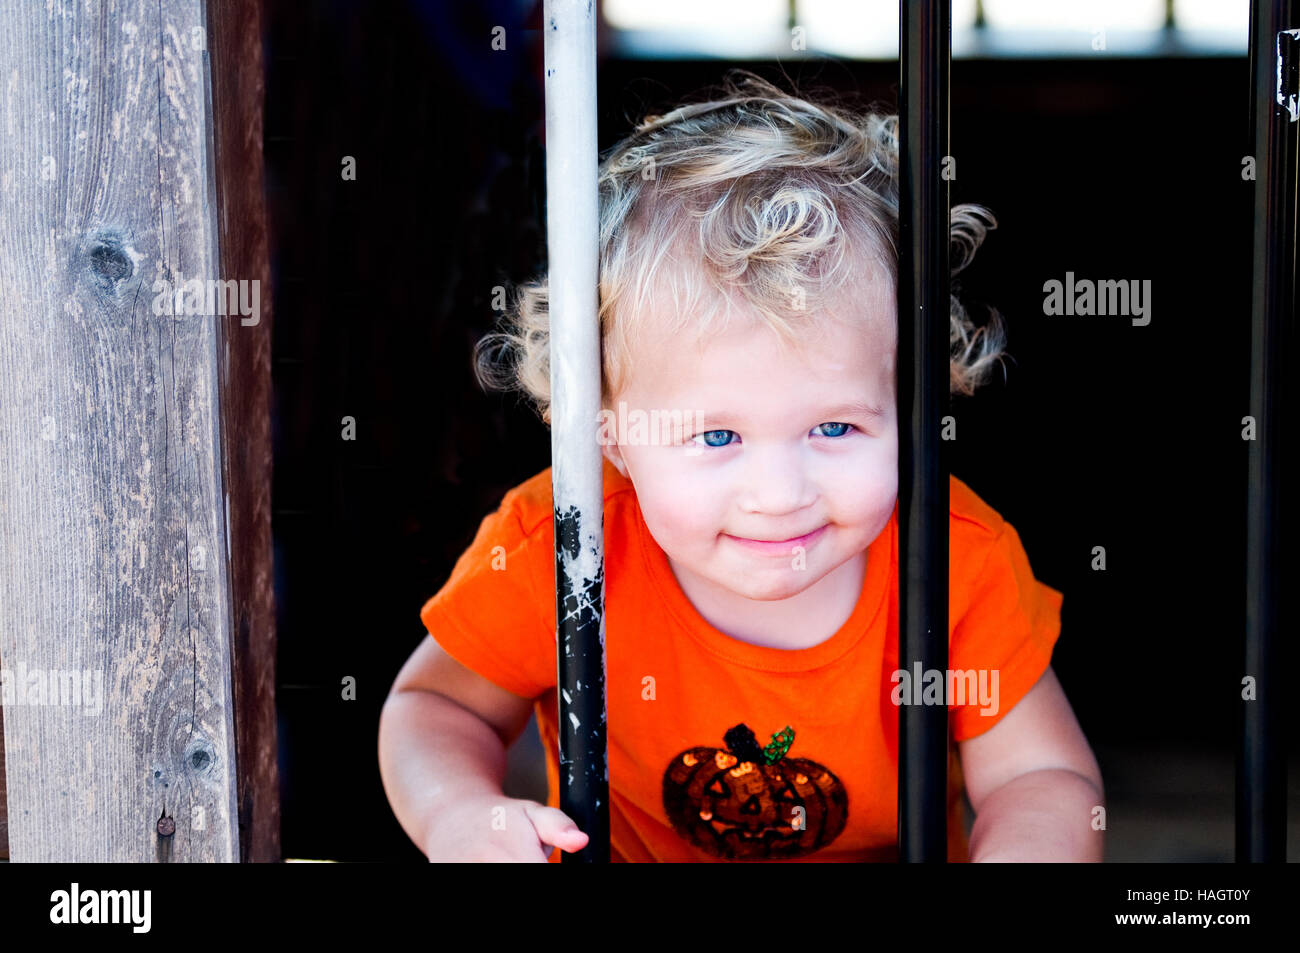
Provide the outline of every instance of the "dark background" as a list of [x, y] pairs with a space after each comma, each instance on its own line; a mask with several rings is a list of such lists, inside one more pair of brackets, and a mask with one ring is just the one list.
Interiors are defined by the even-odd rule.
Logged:
[[[1248, 394], [1251, 185], [1240, 178], [1247, 152], [1247, 58], [1120, 59], [1099, 55], [1078, 59], [954, 60], [952, 68], [952, 203], [979, 202], [1000, 222], [957, 287], [977, 316], [992, 305], [1009, 323], [1009, 373], [953, 407], [959, 426], [950, 468], [1019, 530], [1038, 578], [1065, 593], [1062, 634], [1052, 662], [1101, 763], [1109, 801], [1108, 860], [1232, 860], [1232, 763], [1243, 637], [1246, 449], [1240, 435]], [[514, 3], [270, 1], [267, 29], [266, 157], [273, 226], [275, 446], [274, 515], [284, 856], [346, 860], [422, 860], [391, 814], [377, 770], [377, 718], [395, 673], [425, 633], [417, 615], [506, 490], [549, 465], [550, 433], [518, 396], [482, 393], [470, 372], [473, 342], [493, 328], [492, 288], [526, 281], [545, 268], [543, 112], [539, 19], [516, 15]], [[749, 62], [602, 59], [600, 63], [601, 148], [626, 135], [632, 122], [720, 79], [728, 65], [746, 66], [789, 89], [832, 88], [895, 107], [898, 63], [819, 59]], [[1127, 317], [1044, 316], [1043, 283], [1075, 278], [1151, 280], [1152, 323], [1136, 328]], [[508, 794], [546, 799], [533, 726], [513, 749]], [[506, 26], [507, 50], [490, 49], [491, 26]], [[357, 181], [340, 179], [342, 156], [356, 157]], [[1091, 570], [1093, 546], [1105, 546], [1107, 570]], [[356, 418], [356, 441], [341, 440], [343, 416]], [[341, 699], [344, 677], [356, 677], [357, 700]]]

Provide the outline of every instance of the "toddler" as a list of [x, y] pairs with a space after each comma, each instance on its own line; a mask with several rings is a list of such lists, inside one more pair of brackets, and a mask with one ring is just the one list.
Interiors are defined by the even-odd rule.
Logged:
[[[600, 166], [600, 307], [604, 412], [592, 430], [603, 446], [608, 762], [612, 861], [896, 861], [898, 705], [947, 704], [950, 724], [949, 859], [953, 861], [1101, 860], [1103, 791], [1097, 763], [1049, 664], [1060, 626], [1061, 593], [1035, 580], [1016, 530], [959, 479], [950, 478], [949, 673], [900, 672], [898, 636], [898, 446], [895, 389], [898, 192], [897, 118], [794, 97], [751, 74], [734, 71], [719, 98], [647, 118]], [[549, 467], [507, 493], [420, 615], [429, 634], [398, 675], [380, 721], [380, 767], [398, 821], [430, 860], [554, 861], [588, 842], [559, 805], [554, 534]], [[509, 330], [481, 341], [477, 356], [481, 383], [522, 388], [550, 424], [546, 285], [535, 281], [519, 294]], [[969, 395], [1003, 356], [997, 316], [977, 330], [954, 298], [951, 310], [951, 392]], [[548, 805], [502, 796], [505, 752], [535, 710], [547, 755]], [[963, 269], [994, 222], [979, 205], [952, 209], [953, 272]], [[963, 826], [962, 786], [976, 815], [968, 843]]]

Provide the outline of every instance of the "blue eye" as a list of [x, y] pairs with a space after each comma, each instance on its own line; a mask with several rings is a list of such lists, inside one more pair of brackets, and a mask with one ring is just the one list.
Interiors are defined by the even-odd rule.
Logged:
[[[721, 429], [708, 431], [694, 436], [692, 440], [698, 443], [702, 440], [704, 445], [713, 448], [719, 448], [727, 446], [732, 443], [731, 437], [736, 435], [734, 431]], [[850, 424], [837, 422], [829, 422], [819, 425], [814, 429], [814, 433], [820, 429], [829, 429], [830, 432], [826, 432], [820, 435], [832, 438], [844, 437], [854, 426]]]
[[[850, 424], [833, 422], [819, 425], [820, 428], [831, 428], [833, 432], [823, 434], [824, 436], [833, 437], [839, 437], [844, 435], [852, 425]], [[837, 430], [835, 428], [844, 428]]]
[[[694, 439], [704, 438], [705, 445], [711, 447], [720, 447], [728, 445], [730, 442], [729, 436], [735, 432], [728, 430], [711, 430], [698, 435]], [[723, 442], [719, 443], [711, 442], [710, 437], [724, 437]]]

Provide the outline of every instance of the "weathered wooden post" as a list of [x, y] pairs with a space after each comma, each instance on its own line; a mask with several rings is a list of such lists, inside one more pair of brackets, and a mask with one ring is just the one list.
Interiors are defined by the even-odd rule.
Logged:
[[597, 438], [601, 385], [598, 314], [598, 158], [596, 96], [596, 6], [587, 0], [546, 0], [544, 9], [547, 211], [549, 276], [552, 469], [556, 561], [560, 806], [590, 838], [582, 851], [562, 854], [562, 862], [609, 862], [609, 831], [604, 660], [604, 565], [602, 459]]
[[[949, 189], [940, 171], [949, 147], [949, 76], [951, 41], [951, 0], [901, 0], [900, 5], [900, 257], [897, 296], [899, 323], [897, 386], [899, 433], [900, 669], [948, 670], [948, 478], [941, 455], [941, 421], [949, 401]], [[903, 862], [944, 862], [947, 850], [948, 713], [946, 706], [902, 704], [899, 711], [898, 820], [899, 857]]]
[[261, 160], [261, 61], [260, 0], [54, 0], [50, 3], [0, 0], [0, 376], [0, 658], [12, 695], [3, 702], [9, 850], [14, 861], [219, 861], [279, 859], [271, 570], [269, 397], [270, 297]]

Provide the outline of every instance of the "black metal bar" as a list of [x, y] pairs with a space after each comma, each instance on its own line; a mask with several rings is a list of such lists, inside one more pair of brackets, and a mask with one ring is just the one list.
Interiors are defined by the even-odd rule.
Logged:
[[1251, 319], [1250, 412], [1257, 428], [1254, 440], [1248, 440], [1246, 607], [1244, 678], [1253, 679], [1253, 693], [1244, 684], [1239, 705], [1236, 787], [1236, 862], [1284, 862], [1286, 853], [1284, 697], [1287, 673], [1282, 671], [1278, 573], [1282, 527], [1281, 468], [1286, 419], [1282, 383], [1294, 345], [1297, 170], [1297, 133], [1300, 129], [1297, 100], [1297, 65], [1300, 60], [1300, 37], [1286, 34], [1298, 27], [1295, 0], [1252, 0], [1250, 12], [1252, 152], [1255, 162]]
[[[900, 667], [909, 673], [948, 669], [948, 476], [941, 455], [941, 418], [947, 412], [949, 392], [950, 197], [940, 166], [949, 149], [949, 77], [951, 53], [951, 0], [901, 0], [900, 5], [900, 252], [898, 290], [899, 343], [896, 363], [899, 431]], [[946, 705], [911, 705], [906, 697], [899, 713], [898, 855], [903, 862], [945, 862], [947, 853], [948, 714]]]
[[602, 461], [595, 423], [599, 419], [601, 374], [598, 314], [598, 163], [596, 91], [596, 7], [587, 0], [544, 0], [544, 34], [546, 113], [549, 331], [551, 387], [552, 483], [555, 540], [560, 807], [590, 839], [582, 851], [562, 853], [561, 862], [609, 862], [609, 807], [605, 695], [603, 498]]

